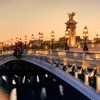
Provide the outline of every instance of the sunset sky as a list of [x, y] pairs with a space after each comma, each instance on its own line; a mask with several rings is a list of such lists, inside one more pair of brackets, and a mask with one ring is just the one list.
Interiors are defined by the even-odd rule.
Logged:
[[31, 34], [34, 34], [36, 39], [38, 38], [38, 34], [39, 32], [43, 32], [44, 34], [44, 39], [50, 39], [51, 30], [55, 32], [55, 38], [57, 39], [60, 37], [64, 36], [64, 31], [65, 33], [66, 25], [64, 24], [68, 19], [68, 15], [66, 14], [74, 11], [76, 14], [74, 18], [74, 20], [78, 22], [76, 30], [76, 34], [82, 36], [83, 29], [85, 25], [88, 27], [89, 33], [89, 38], [91, 38], [91, 39], [97, 35], [95, 34], [99, 34], [100, 37], [100, 0], [0, 0], [0, 41], [6, 41], [12, 39], [10, 38], [15, 39], [16, 37], [24, 39], [24, 36], [27, 35], [29, 40], [31, 38]]

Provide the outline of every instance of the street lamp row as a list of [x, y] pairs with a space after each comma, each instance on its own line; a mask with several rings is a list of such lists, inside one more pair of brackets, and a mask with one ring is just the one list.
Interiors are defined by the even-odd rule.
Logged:
[[55, 34], [53, 30], [51, 33], [51, 50], [54, 49], [54, 44]]
[[32, 41], [34, 40], [34, 36], [33, 33], [31, 37]]
[[38, 32], [40, 33], [37, 35], [39, 35], [40, 45], [40, 49], [44, 48], [43, 47], [42, 44], [43, 46], [42, 42], [43, 44], [43, 33]]
[[[88, 35], [88, 28], [85, 26], [83, 30], [83, 34], [84, 42], [83, 51], [88, 51], [87, 41]], [[65, 50], [69, 50], [70, 49], [68, 41], [69, 39], [70, 34], [70, 30], [68, 28], [65, 32]], [[53, 30], [51, 33], [51, 50], [54, 49], [54, 44], [55, 34]], [[43, 40], [43, 33], [38, 32], [40, 33], [38, 34], [39, 36], [40, 43], [40, 47], [42, 50]], [[27, 47], [26, 48], [27, 42], [27, 37], [25, 34], [25, 41], [24, 39], [25, 43], [25, 50]], [[34, 41], [34, 34], [31, 35], [31, 40]], [[15, 44], [17, 48], [18, 39], [16, 36], [16, 41]], [[11, 45], [13, 45], [13, 39], [11, 39]], [[21, 42], [21, 37], [20, 40]]]

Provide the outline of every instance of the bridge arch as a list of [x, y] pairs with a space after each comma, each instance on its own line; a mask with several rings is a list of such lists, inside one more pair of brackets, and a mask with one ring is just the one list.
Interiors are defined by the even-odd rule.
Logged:
[[[71, 75], [67, 73], [67, 74], [63, 71], [58, 68], [51, 65], [50, 64], [35, 58], [36, 57], [25, 56], [27, 57], [23, 57], [19, 60], [22, 60], [36, 65], [39, 66], [44, 69], [55, 75], [64, 81], [69, 84], [73, 87], [75, 88], [82, 93], [92, 100], [99, 100], [99, 95], [94, 92], [94, 90], [89, 87], [87, 88], [83, 83], [78, 80], [75, 80]], [[6, 61], [4, 62], [12, 61], [10, 60], [14, 60], [17, 59], [13, 57], [9, 59], [4, 60]], [[0, 62], [0, 65], [4, 63], [2, 62]]]

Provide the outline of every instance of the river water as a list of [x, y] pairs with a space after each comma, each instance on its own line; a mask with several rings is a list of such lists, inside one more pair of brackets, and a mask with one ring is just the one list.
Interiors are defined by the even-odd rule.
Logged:
[[68, 84], [67, 84], [63, 81], [61, 79], [55, 78], [53, 80], [49, 78], [46, 78], [44, 82], [40, 83], [39, 82], [33, 83], [18, 84], [16, 87], [17, 88], [13, 88], [10, 93], [6, 90], [8, 89], [4, 89], [6, 88], [2, 86], [0, 89], [0, 100], [90, 100], [78, 91], [72, 87]]

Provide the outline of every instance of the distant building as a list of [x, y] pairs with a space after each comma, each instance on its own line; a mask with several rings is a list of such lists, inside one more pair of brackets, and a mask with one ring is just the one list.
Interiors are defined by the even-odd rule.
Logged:
[[94, 38], [94, 42], [96, 43], [100, 43], [100, 38], [99, 37], [97, 38], [98, 37]]
[[35, 40], [34, 41], [30, 40], [28, 44], [28, 47], [31, 48], [36, 49], [40, 49], [41, 45], [43, 50], [44, 49], [46, 49], [44, 48], [49, 49], [50, 47], [50, 40], [45, 41]]
[[64, 44], [65, 42], [65, 37], [61, 37], [60, 39], [59, 37], [59, 42], [60, 44]]
[[41, 45], [41, 41], [39, 40], [33, 40], [35, 41], [30, 40], [28, 45], [32, 45], [39, 46]]
[[81, 40], [80, 36], [76, 36], [76, 43], [79, 43]]

